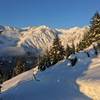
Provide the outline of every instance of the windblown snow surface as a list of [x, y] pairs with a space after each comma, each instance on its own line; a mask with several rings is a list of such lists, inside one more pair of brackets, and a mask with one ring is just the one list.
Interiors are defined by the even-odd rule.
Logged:
[[[3, 83], [2, 87], [2, 91], [1, 98], [4, 100], [100, 100], [100, 56], [95, 57], [92, 51], [91, 56], [92, 57], [87, 57], [87, 55], [83, 52], [81, 52], [75, 55], [78, 57], [78, 61], [76, 65], [73, 67], [70, 66], [70, 62], [67, 60], [63, 60], [59, 62], [55, 65], [42, 72], [37, 71], [37, 68], [31, 70], [21, 74], [16, 77], [12, 78], [12, 79], [7, 81]], [[39, 80], [37, 82], [33, 77], [33, 73], [36, 74], [36, 78]]]

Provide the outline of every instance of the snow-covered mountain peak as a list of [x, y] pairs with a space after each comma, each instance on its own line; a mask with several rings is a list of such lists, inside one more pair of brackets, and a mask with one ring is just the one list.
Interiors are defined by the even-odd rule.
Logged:
[[56, 31], [49, 28], [45, 26], [39, 26], [41, 27], [37, 27], [33, 28], [33, 27], [28, 30], [25, 32], [20, 33], [23, 35], [20, 37], [20, 39], [18, 43], [18, 47], [22, 46], [26, 47], [24, 46], [29, 47], [31, 47], [35, 48], [33, 47], [39, 48], [46, 49], [55, 37], [56, 33]]
[[45, 29], [48, 29], [49, 27], [45, 25], [42, 25], [37, 28]]
[[75, 32], [73, 33], [77, 32], [77, 33], [82, 31], [86, 31], [90, 28], [87, 26], [83, 26], [85, 27], [74, 27], [67, 29], [57, 29], [57, 30], [65, 33], [69, 32], [67, 33], [72, 33]]
[[56, 36], [57, 35], [59, 35], [59, 39], [60, 38], [63, 45], [66, 46], [66, 44], [68, 44], [72, 43], [72, 41], [76, 44], [82, 39], [84, 34], [88, 32], [87, 31], [90, 29], [88, 27], [84, 27], [80, 28], [81, 27], [75, 27], [68, 29], [53, 29], [47, 26], [43, 25], [39, 26], [33, 26], [33, 27], [31, 26], [23, 28], [19, 28], [8, 26], [0, 26], [1, 33], [0, 38], [0, 47], [13, 46], [28, 48], [35, 49], [33, 48], [38, 49], [45, 50], [51, 46], [52, 44], [52, 42]]
[[61, 29], [57, 31], [59, 31], [64, 34], [60, 34], [61, 40], [63, 45], [66, 46], [66, 45], [72, 43], [73, 41], [75, 45], [81, 41], [79, 40], [82, 40], [85, 33], [86, 35], [87, 31], [88, 33], [89, 27], [86, 26], [81, 28], [79, 27], [75, 27], [68, 29]]

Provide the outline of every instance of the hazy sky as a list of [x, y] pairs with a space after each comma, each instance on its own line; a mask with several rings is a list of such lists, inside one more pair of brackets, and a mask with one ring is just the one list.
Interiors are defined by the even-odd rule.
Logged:
[[99, 11], [100, 13], [100, 0], [0, 0], [0, 24], [3, 25], [8, 25], [20, 27], [32, 25], [45, 25], [57, 28], [60, 27], [64, 27], [81, 26], [88, 25], [90, 20], [90, 19], [96, 11]]

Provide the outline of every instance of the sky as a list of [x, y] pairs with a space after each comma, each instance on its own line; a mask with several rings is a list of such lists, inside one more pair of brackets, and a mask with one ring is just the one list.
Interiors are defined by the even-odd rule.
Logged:
[[93, 15], [96, 11], [99, 11], [100, 13], [100, 0], [0, 0], [0, 24], [3, 25], [7, 25], [19, 27], [33, 26], [46, 25], [55, 28], [60, 28], [65, 27], [63, 28], [70, 27], [79, 26], [81, 27], [87, 25], [89, 25], [90, 20]]

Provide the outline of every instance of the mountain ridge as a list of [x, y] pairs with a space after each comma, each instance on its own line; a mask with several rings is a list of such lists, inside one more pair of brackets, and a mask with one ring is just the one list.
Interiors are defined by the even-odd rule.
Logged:
[[49, 27], [44, 25], [40, 26], [35, 26], [31, 27], [31, 26], [23, 28], [19, 28], [8, 26], [1, 26], [0, 24], [0, 47], [2, 47], [2, 48], [7, 46], [8, 47], [21, 47], [27, 49], [25, 48], [30, 49], [34, 50], [32, 49], [40, 50], [44, 51], [51, 46], [53, 41], [57, 34], [61, 40], [62, 43], [65, 47], [66, 45], [67, 44], [71, 44], [73, 41], [75, 44], [75, 45], [82, 39], [84, 34], [89, 30], [89, 27], [87, 26], [81, 28], [79, 27], [75, 27], [67, 29], [53, 29]]

